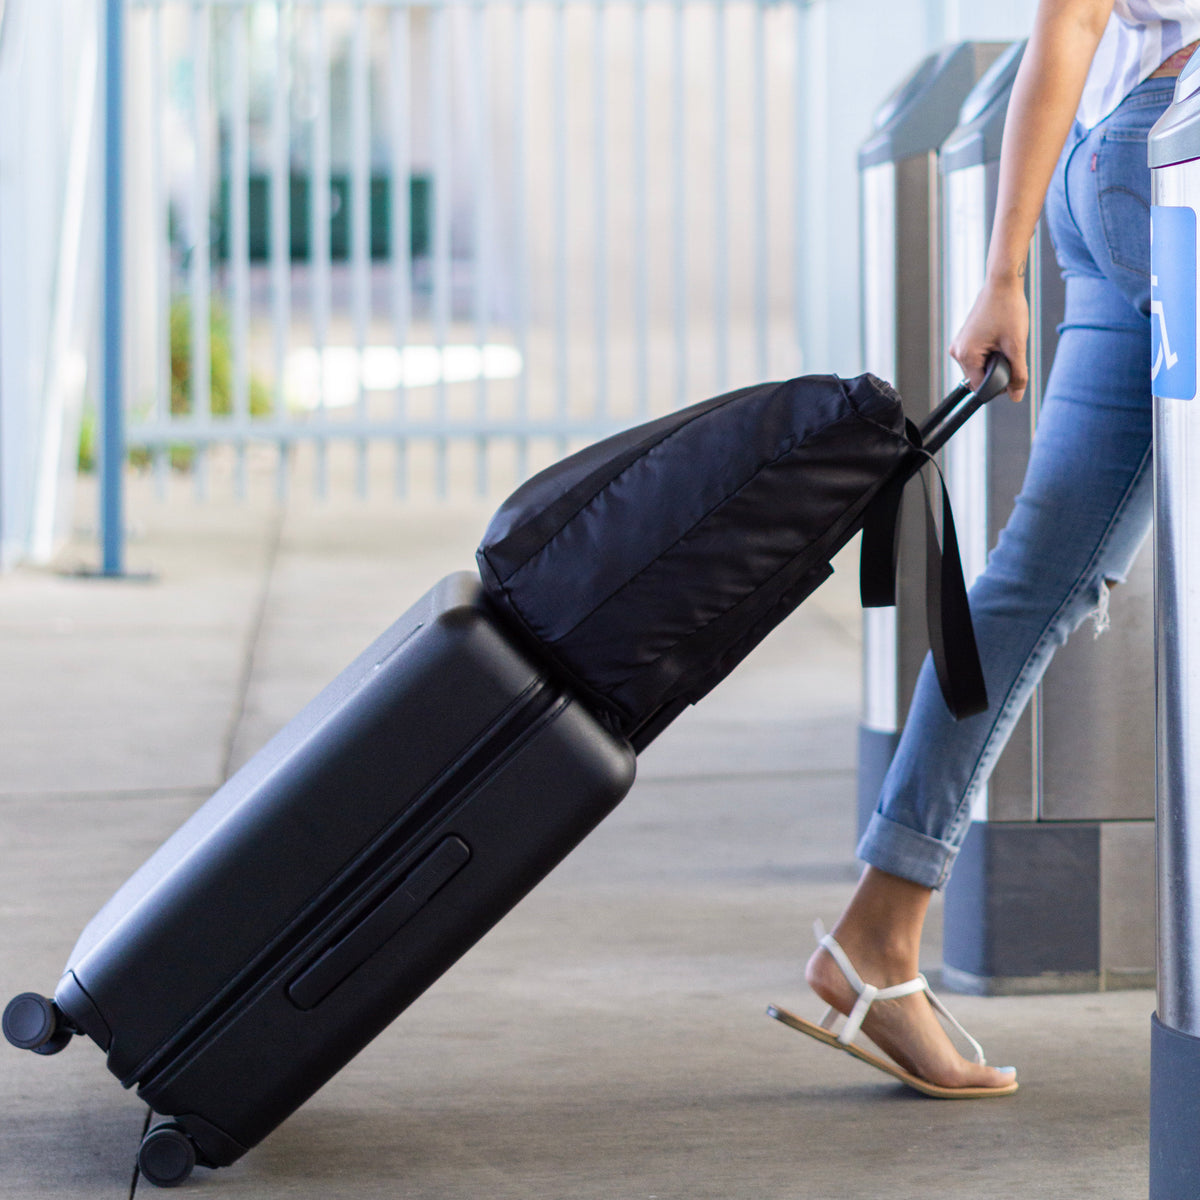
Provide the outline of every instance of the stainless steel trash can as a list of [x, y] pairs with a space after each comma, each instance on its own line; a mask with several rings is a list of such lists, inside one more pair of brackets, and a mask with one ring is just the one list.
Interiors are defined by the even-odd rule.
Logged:
[[[903, 397], [908, 414], [918, 422], [932, 410], [939, 379], [940, 314], [937, 150], [955, 124], [959, 107], [979, 78], [1006, 48], [1006, 43], [966, 42], [952, 45], [922, 60], [877, 109], [871, 134], [859, 151], [862, 339], [866, 368], [893, 383]], [[858, 811], [860, 832], [869, 818], [895, 747], [927, 644], [924, 622], [923, 581], [919, 571], [902, 568], [895, 609], [869, 609], [864, 616], [864, 699], [858, 750]], [[925, 531], [911, 511], [901, 527], [902, 562], [920, 563]]]
[[[943, 955], [946, 986], [976, 993], [1036, 992], [1147, 985], [1153, 974], [1153, 596], [1151, 555], [1142, 553], [1128, 580], [1111, 593], [1108, 629], [1101, 635], [1087, 622], [1057, 654], [972, 812], [972, 826], [946, 891]], [[1064, 305], [1064, 289], [1048, 234], [1040, 226], [1031, 248], [1028, 284], [1031, 318], [1029, 387], [1022, 405], [996, 400], [946, 447], [945, 465], [968, 582], [981, 572], [1021, 485]], [[960, 326], [984, 281], [985, 257], [998, 191], [1000, 144], [1009, 97], [1024, 47], [1019, 42], [997, 62], [965, 101], [960, 125], [941, 147], [944, 221], [944, 347]], [[962, 371], [945, 353], [943, 387], [957, 381]]]
[[1200, 854], [1200, 620], [1200, 398], [1197, 394], [1198, 211], [1200, 207], [1200, 55], [1194, 56], [1177, 81], [1174, 102], [1151, 132], [1149, 143], [1152, 189], [1151, 295], [1154, 413], [1158, 775], [1157, 891], [1158, 933], [1157, 1012], [1152, 1020], [1150, 1166], [1150, 1200], [1182, 1200], [1196, 1196], [1200, 1137]]

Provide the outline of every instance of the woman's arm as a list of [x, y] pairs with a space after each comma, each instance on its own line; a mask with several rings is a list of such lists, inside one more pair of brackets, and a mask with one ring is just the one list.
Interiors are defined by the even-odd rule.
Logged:
[[1013, 366], [1009, 391], [1015, 401], [1022, 397], [1029, 377], [1026, 362], [1029, 316], [1023, 285], [1029, 248], [1053, 172], [1076, 112], [1089, 68], [1113, 7], [1113, 0], [1040, 0], [1031, 35], [1014, 83], [1003, 135], [996, 214], [989, 246], [984, 287], [949, 350], [974, 385], [980, 382], [988, 353], [1000, 349]]

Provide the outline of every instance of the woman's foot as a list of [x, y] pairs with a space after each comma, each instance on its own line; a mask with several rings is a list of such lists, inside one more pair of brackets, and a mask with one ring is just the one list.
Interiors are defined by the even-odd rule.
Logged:
[[[932, 890], [869, 866], [833, 933], [864, 982], [880, 987], [897, 985], [916, 978], [919, 972], [920, 937]], [[946, 1087], [1011, 1087], [1014, 1073], [980, 1065], [962, 1056], [956, 1048], [923, 991], [873, 1003], [863, 1022], [862, 1032], [902, 1068], [930, 1083]], [[810, 987], [825, 1003], [842, 1014], [850, 1014], [858, 995], [828, 950], [819, 947], [809, 959], [805, 974]]]
[[[911, 995], [874, 1002], [862, 1023], [863, 1034], [906, 1071], [928, 1082], [950, 1088], [979, 1087], [1010, 1087], [1015, 1074], [975, 1063], [959, 1054], [923, 991]], [[834, 933], [864, 981], [882, 988], [913, 980], [919, 972], [915, 965], [899, 964], [888, 956], [855, 943], [847, 931], [839, 930]], [[858, 995], [828, 951], [819, 947], [809, 959], [805, 974], [810, 987], [828, 1005], [844, 1015], [850, 1014]]]

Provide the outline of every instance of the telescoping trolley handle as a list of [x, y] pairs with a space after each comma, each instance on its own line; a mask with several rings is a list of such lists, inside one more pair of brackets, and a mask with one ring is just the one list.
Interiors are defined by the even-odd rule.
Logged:
[[1011, 375], [1010, 364], [1002, 354], [995, 352], [988, 358], [984, 377], [977, 391], [973, 393], [969, 383], [964, 379], [938, 406], [920, 428], [923, 448], [931, 455], [942, 448], [945, 444], [979, 408], [1007, 389]]

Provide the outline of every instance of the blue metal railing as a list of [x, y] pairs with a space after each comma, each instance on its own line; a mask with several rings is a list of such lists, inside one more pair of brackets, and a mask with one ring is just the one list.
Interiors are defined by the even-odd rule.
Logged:
[[124, 573], [124, 514], [123, 473], [125, 454], [123, 353], [124, 329], [122, 197], [124, 50], [124, 0], [107, 0], [105, 17], [104, 232], [104, 308], [102, 316], [103, 372], [101, 479], [101, 501], [102, 575], [119, 576]]

